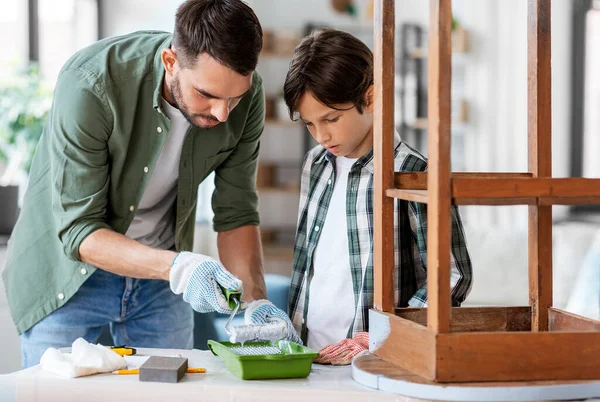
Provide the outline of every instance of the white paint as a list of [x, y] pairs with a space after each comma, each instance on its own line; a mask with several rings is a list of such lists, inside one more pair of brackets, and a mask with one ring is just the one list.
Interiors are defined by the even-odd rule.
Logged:
[[520, 401], [543, 400], [567, 400], [592, 398], [600, 395], [600, 381], [592, 382], [584, 382], [572, 384], [556, 384], [522, 385], [498, 386], [487, 385], [481, 382], [476, 385], [446, 384], [424, 384], [411, 382], [406, 380], [390, 379], [385, 376], [368, 373], [356, 367], [355, 360], [352, 365], [352, 378], [362, 385], [383, 391], [426, 400], [459, 401]]
[[369, 313], [369, 351], [372, 353], [379, 349], [388, 338], [391, 332], [390, 322], [389, 317], [383, 314], [378, 313], [374, 311], [370, 310]]
[[230, 343], [241, 343], [242, 345], [246, 342], [255, 341], [269, 341], [274, 342], [285, 338], [288, 336], [287, 327], [283, 321], [279, 322], [279, 321], [263, 325], [244, 325], [232, 327], [230, 338]]

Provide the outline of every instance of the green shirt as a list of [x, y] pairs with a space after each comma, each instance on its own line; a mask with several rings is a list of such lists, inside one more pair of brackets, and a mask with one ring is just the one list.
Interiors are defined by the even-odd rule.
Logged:
[[[100, 41], [76, 53], [64, 66], [57, 81], [52, 109], [33, 161], [29, 182], [21, 213], [10, 240], [3, 278], [12, 317], [20, 334], [68, 301], [96, 268], [81, 262], [78, 250], [83, 240], [94, 231], [105, 227], [124, 234], [131, 223], [162, 148], [171, 123], [159, 108], [165, 71], [161, 61], [161, 50], [170, 46], [171, 35], [163, 32], [144, 31]], [[212, 199], [215, 231], [225, 231], [248, 225], [259, 225], [255, 179], [260, 137], [264, 126], [264, 96], [261, 77], [254, 72], [252, 89], [231, 112], [227, 121], [209, 129], [190, 128], [184, 141], [179, 166], [176, 204], [175, 241], [177, 250], [192, 250], [198, 185], [215, 170], [215, 191]]]

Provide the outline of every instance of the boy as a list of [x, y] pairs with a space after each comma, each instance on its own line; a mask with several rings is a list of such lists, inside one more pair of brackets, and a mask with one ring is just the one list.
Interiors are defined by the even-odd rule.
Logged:
[[[309, 347], [320, 351], [319, 363], [348, 364], [353, 356], [368, 348], [368, 312], [373, 306], [373, 76], [373, 55], [367, 46], [350, 34], [334, 30], [323, 30], [306, 37], [296, 48], [284, 86], [284, 97], [292, 119], [301, 118], [318, 144], [305, 157], [302, 174], [300, 204], [289, 305], [289, 311], [294, 325], [302, 339]], [[395, 200], [395, 300], [398, 307], [427, 307], [426, 271], [427, 267], [426, 233], [427, 225], [426, 205]], [[451, 292], [453, 306], [460, 306], [470, 291], [473, 272], [458, 211], [455, 207], [452, 212]], [[403, 142], [396, 132], [394, 140], [395, 171], [426, 171], [426, 159]]]

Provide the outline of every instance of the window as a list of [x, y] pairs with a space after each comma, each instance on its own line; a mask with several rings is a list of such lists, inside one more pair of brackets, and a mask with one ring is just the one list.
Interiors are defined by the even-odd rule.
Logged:
[[43, 76], [50, 81], [54, 82], [61, 68], [71, 55], [82, 48], [91, 44], [98, 39], [98, 0], [37, 0], [38, 6], [38, 17], [37, 24], [40, 68]]
[[28, 23], [28, 9], [26, 1], [5, 1], [0, 6], [0, 38], [6, 38], [11, 40], [3, 40], [2, 49], [0, 53], [0, 77], [5, 77], [16, 68], [24, 66], [28, 59]]
[[[575, 0], [573, 4], [572, 61], [572, 80], [571, 135], [571, 176], [576, 177], [600, 177], [600, 161], [595, 155], [599, 145], [598, 134], [600, 130], [600, 116], [598, 112], [600, 105], [600, 53], [598, 46], [600, 39], [600, 0]], [[574, 213], [600, 212], [600, 206], [596, 205], [573, 206]]]

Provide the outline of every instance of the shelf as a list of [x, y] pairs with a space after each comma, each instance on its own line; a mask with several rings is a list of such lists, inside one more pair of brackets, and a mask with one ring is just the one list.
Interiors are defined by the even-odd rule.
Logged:
[[[428, 119], [424, 118], [419, 118], [415, 120], [415, 123], [405, 126], [410, 129], [419, 130], [427, 130], [428, 128]], [[452, 122], [451, 127], [452, 131], [456, 130], [457, 131], [463, 131], [469, 126], [464, 122]]]
[[300, 128], [302, 124], [298, 121], [293, 121], [288, 119], [268, 118], [266, 119], [265, 120], [265, 127], [266, 125], [279, 126], [286, 126], [296, 128]]
[[293, 52], [278, 52], [268, 51], [264, 51], [260, 53], [259, 58], [272, 58], [287, 59], [291, 59], [293, 56]]
[[288, 194], [300, 194], [300, 188], [298, 187], [258, 187], [257, 190], [259, 194], [262, 193]]
[[[428, 58], [428, 50], [425, 48], [415, 48], [407, 54], [407, 58], [412, 60], [419, 59], [424, 59]], [[463, 62], [465, 58], [469, 53], [465, 52], [453, 52], [452, 55], [452, 62]]]
[[[453, 101], [452, 107], [454, 110], [456, 115], [454, 119], [452, 120], [451, 125], [452, 130], [462, 131], [467, 127], [469, 120], [469, 105], [467, 101], [463, 99]], [[409, 128], [414, 129], [424, 130], [428, 129], [428, 118], [426, 117], [415, 118], [414, 124], [408, 125]]]
[[302, 166], [303, 160], [299, 159], [297, 160], [263, 160], [259, 161], [259, 164], [264, 165], [269, 165], [273, 166], [277, 168], [296, 168], [300, 169]]
[[[455, 56], [462, 56], [468, 54], [469, 50], [469, 32], [462, 28], [460, 28], [452, 32], [452, 36], [451, 43], [452, 47], [451, 54], [454, 62]], [[428, 57], [428, 48], [416, 48], [409, 52], [408, 57], [412, 59], [423, 59]]]
[[423, 130], [428, 129], [428, 119], [426, 118], [416, 118], [413, 124], [407, 125], [409, 128], [414, 129]]

